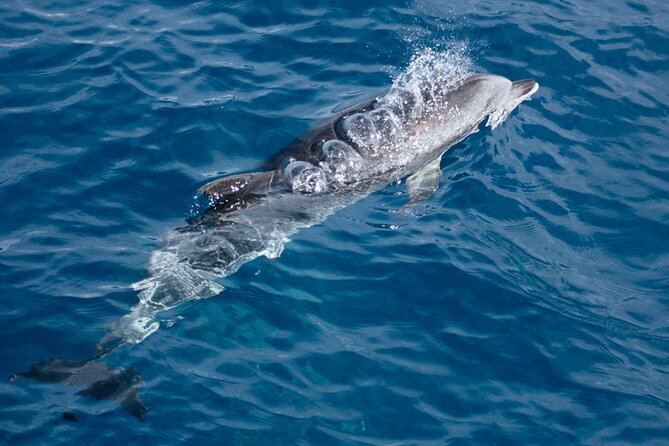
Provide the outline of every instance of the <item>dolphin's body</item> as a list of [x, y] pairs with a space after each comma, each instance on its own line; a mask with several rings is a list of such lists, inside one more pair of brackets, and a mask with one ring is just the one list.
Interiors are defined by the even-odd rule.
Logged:
[[210, 297], [223, 290], [216, 280], [235, 272], [243, 264], [262, 255], [270, 257], [279, 255], [286, 239], [300, 229], [318, 223], [337, 210], [395, 181], [408, 176], [406, 181], [411, 204], [425, 199], [436, 189], [440, 176], [440, 159], [448, 149], [478, 129], [479, 124], [488, 116], [488, 124], [494, 128], [521, 102], [538, 90], [538, 84], [532, 80], [512, 82], [502, 76], [476, 74], [460, 79], [447, 79], [444, 83], [428, 82], [413, 91], [403, 88], [393, 88], [381, 95], [346, 109], [327, 121], [310, 129], [267, 162], [261, 171], [224, 177], [202, 186], [199, 191], [209, 197], [211, 208], [199, 219], [168, 234], [164, 246], [152, 253], [149, 262], [149, 278], [134, 285], [139, 292], [140, 301], [107, 341], [139, 342], [159, 327], [154, 318], [156, 313], [192, 299]]
[[[204, 185], [199, 191], [210, 199], [210, 208], [198, 219], [167, 234], [164, 245], [151, 254], [148, 267], [149, 277], [133, 286], [139, 293], [139, 301], [98, 344], [97, 360], [122, 344], [139, 343], [158, 328], [157, 314], [189, 300], [211, 297], [224, 290], [217, 280], [233, 273], [243, 264], [262, 255], [273, 257], [279, 255], [287, 238], [300, 229], [318, 223], [337, 210], [405, 176], [411, 204], [425, 199], [435, 190], [439, 182], [441, 156], [452, 146], [478, 130], [479, 124], [487, 117], [487, 124], [494, 128], [519, 104], [537, 91], [539, 85], [533, 80], [511, 81], [503, 77], [485, 74], [475, 74], [456, 78], [428, 78], [409, 86], [393, 87], [377, 97], [363, 102], [341, 112], [326, 122], [311, 128], [268, 162], [261, 171], [224, 177]], [[48, 366], [53, 363], [62, 377], [68, 362], [49, 360], [41, 362], [39, 372], [16, 375], [49, 380]], [[122, 386], [124, 406], [134, 414], [143, 416], [146, 411], [136, 397]], [[118, 381], [119, 374], [103, 367], [95, 369], [103, 382]], [[67, 374], [67, 382], [85, 382], [88, 395], [95, 397], [95, 387], [106, 387], [88, 380], [76, 380]], [[72, 362], [73, 370], [91, 370], [82, 362]]]

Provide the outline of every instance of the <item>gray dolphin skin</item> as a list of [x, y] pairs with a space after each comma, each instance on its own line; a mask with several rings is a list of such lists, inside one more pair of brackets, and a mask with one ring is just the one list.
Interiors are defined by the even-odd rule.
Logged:
[[277, 257], [290, 236], [299, 230], [319, 223], [334, 212], [396, 181], [406, 178], [409, 206], [428, 198], [439, 184], [441, 156], [451, 147], [478, 130], [482, 121], [494, 129], [523, 101], [531, 97], [538, 89], [538, 83], [529, 79], [513, 82], [501, 76], [485, 74], [469, 74], [444, 78], [436, 74], [392, 87], [379, 95], [340, 112], [331, 119], [307, 131], [266, 163], [259, 171], [224, 177], [203, 185], [198, 191], [209, 199], [208, 209], [186, 226], [169, 232], [162, 246], [151, 254], [148, 264], [148, 278], [132, 286], [138, 292], [139, 302], [100, 340], [95, 357], [87, 361], [48, 360], [34, 365], [32, 371], [14, 376], [84, 385], [87, 396], [116, 399], [134, 415], [143, 420], [146, 410], [129, 383], [136, 381], [135, 375], [114, 371], [101, 364], [90, 366], [121, 345], [138, 343], [158, 329], [157, 314], [187, 301], [211, 297], [223, 291], [220, 279], [233, 273], [242, 265], [260, 256]]

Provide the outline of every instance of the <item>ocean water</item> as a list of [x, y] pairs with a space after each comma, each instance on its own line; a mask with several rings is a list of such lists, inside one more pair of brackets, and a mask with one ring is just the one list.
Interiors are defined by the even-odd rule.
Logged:
[[138, 300], [131, 285], [145, 278], [147, 261], [169, 231], [184, 225], [198, 187], [219, 176], [252, 170], [313, 124], [390, 85], [416, 58], [428, 53], [452, 54], [452, 65], [467, 63], [476, 71], [537, 80], [542, 88], [494, 131], [484, 128], [449, 151], [443, 159], [440, 187], [428, 200], [400, 213], [408, 198], [404, 182], [392, 184], [291, 237], [278, 258], [256, 258], [219, 282], [226, 290], [211, 298], [187, 302], [159, 315], [160, 328], [138, 345], [121, 347], [102, 359], [110, 368], [134, 368], [144, 380], [138, 394], [150, 412], [142, 423], [113, 402], [80, 397], [76, 386], [27, 380], [0, 382], [0, 444], [264, 444], [367, 445], [550, 444], [663, 445], [669, 442], [669, 7], [663, 1], [547, 0], [534, 2], [364, 1], [34, 2], [19, 0], [0, 3], [0, 373], [7, 377], [47, 358], [90, 359], [99, 340]]

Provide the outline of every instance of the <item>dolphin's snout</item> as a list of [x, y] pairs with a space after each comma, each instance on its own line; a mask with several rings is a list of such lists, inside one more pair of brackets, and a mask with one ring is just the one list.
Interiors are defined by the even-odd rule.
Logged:
[[528, 98], [539, 90], [539, 83], [532, 79], [525, 79], [517, 81], [513, 82], [512, 87], [515, 95], [519, 97]]

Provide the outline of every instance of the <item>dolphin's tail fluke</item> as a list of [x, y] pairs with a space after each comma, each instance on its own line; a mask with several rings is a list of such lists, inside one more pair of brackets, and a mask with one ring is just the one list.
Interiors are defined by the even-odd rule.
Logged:
[[139, 398], [137, 388], [143, 381], [134, 369], [114, 370], [100, 360], [124, 345], [134, 345], [140, 343], [159, 328], [160, 323], [155, 318], [159, 312], [172, 308], [185, 301], [213, 296], [221, 292], [224, 288], [188, 265], [180, 262], [172, 253], [164, 252], [152, 255], [152, 266], [156, 271], [156, 275], [132, 285], [138, 292], [139, 302], [109, 330], [96, 345], [95, 357], [85, 360], [49, 359], [33, 364], [29, 371], [18, 373], [10, 377], [11, 381], [27, 378], [48, 382], [62, 383], [77, 386], [83, 389], [77, 394], [100, 400], [114, 400], [135, 417], [143, 421], [148, 411]]
[[28, 378], [40, 381], [62, 383], [85, 388], [76, 394], [93, 398], [97, 400], [112, 400], [116, 401], [131, 414], [140, 420], [144, 420], [148, 412], [146, 407], [139, 398], [136, 387], [142, 384], [141, 376], [133, 369], [117, 370], [112, 369], [95, 358], [87, 360], [49, 359], [33, 364], [29, 371], [15, 374], [10, 377], [10, 381], [16, 381], [23, 378]]
[[16, 381], [23, 378], [27, 378], [45, 382], [62, 383], [84, 388], [76, 394], [99, 400], [113, 400], [117, 402], [132, 415], [143, 421], [148, 411], [139, 398], [137, 389], [143, 382], [137, 371], [133, 369], [114, 369], [101, 362], [102, 358], [124, 345], [137, 343], [157, 329], [158, 323], [153, 320], [143, 307], [135, 307], [131, 313], [123, 317], [118, 324], [109, 330], [96, 346], [96, 355], [92, 358], [84, 360], [57, 359], [53, 358], [35, 363], [31, 366], [30, 370], [10, 376], [10, 381]]

